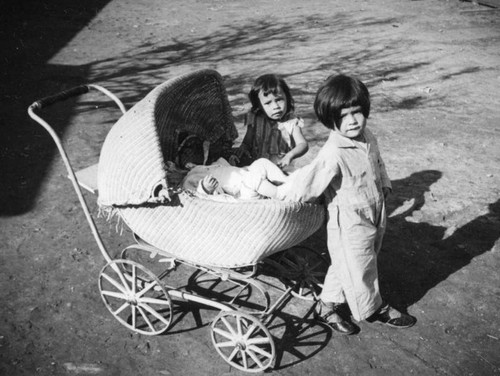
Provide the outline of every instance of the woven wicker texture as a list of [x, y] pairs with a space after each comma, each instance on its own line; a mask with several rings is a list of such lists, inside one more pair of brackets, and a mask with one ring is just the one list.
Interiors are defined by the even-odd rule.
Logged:
[[122, 116], [107, 135], [100, 154], [98, 175], [99, 205], [108, 206], [138, 205], [148, 203], [157, 203], [163, 201], [161, 197], [155, 197], [154, 193], [160, 185], [166, 188], [166, 170], [164, 161], [174, 161], [177, 149], [178, 134], [184, 131], [214, 143], [221, 139], [231, 143], [238, 135], [232, 119], [231, 110], [221, 76], [214, 70], [202, 70], [172, 79], [157, 87]]
[[179, 258], [199, 265], [230, 268], [251, 265], [272, 254], [298, 244], [316, 232], [324, 221], [324, 207], [319, 205], [266, 200], [244, 201], [233, 203], [224, 203], [198, 198], [185, 194], [181, 194], [176, 197], [179, 201], [170, 206], [162, 206], [154, 208], [128, 208], [120, 210], [121, 216], [126, 224], [142, 239], [162, 250]]
[[99, 205], [103, 208], [116, 210], [129, 228], [141, 238], [152, 245], [180, 259], [201, 265], [224, 267], [236, 267], [250, 265], [271, 254], [298, 244], [316, 231], [324, 221], [324, 208], [318, 205], [267, 200], [220, 202], [195, 197], [186, 193], [170, 193], [169, 202], [157, 196], [158, 187], [167, 188], [166, 161], [175, 161], [178, 145], [178, 134], [185, 131], [217, 145], [231, 143], [237, 135], [226, 93], [219, 74], [211, 70], [202, 70], [170, 80], [157, 87], [127, 112], [113, 127], [106, 138], [100, 156], [98, 174]]

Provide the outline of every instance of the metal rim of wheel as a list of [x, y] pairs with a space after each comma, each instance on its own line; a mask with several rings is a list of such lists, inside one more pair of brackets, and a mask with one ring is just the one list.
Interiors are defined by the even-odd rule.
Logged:
[[172, 320], [172, 302], [168, 293], [154, 274], [142, 265], [133, 261], [120, 259], [122, 260], [113, 260], [104, 267], [99, 276], [99, 287], [102, 298], [107, 308], [121, 324], [135, 332], [147, 335], [156, 335], [165, 332], [169, 327]]
[[285, 285], [295, 285], [294, 289], [290, 293], [295, 297], [303, 300], [312, 301], [318, 300], [323, 286], [323, 282], [326, 273], [320, 269], [329, 263], [327, 259], [318, 252], [310, 248], [304, 247], [299, 247], [309, 254], [313, 254], [315, 258], [311, 263], [311, 259], [298, 253], [296, 247], [285, 251], [279, 259], [280, 269], [284, 271], [282, 276], [282, 280]]
[[274, 362], [276, 355], [275, 345], [269, 330], [263, 325], [261, 321], [249, 314], [237, 311], [221, 311], [211, 325], [211, 333], [212, 341], [219, 355], [231, 366], [240, 370], [252, 373], [260, 372], [270, 367]]

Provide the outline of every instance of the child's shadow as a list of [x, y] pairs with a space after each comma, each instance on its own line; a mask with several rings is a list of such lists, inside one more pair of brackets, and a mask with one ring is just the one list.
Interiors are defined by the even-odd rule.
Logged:
[[[500, 235], [500, 199], [489, 205], [489, 213], [480, 216], [458, 228], [449, 228], [428, 223], [419, 210], [425, 203], [425, 193], [430, 191], [429, 187], [441, 177], [441, 172], [433, 170], [426, 170], [414, 174], [404, 179], [393, 181], [393, 194], [388, 200], [388, 227], [379, 259], [380, 283], [384, 297], [395, 306], [403, 310], [421, 299], [431, 289], [454, 273], [470, 263], [473, 258], [491, 250]], [[433, 197], [429, 192], [426, 197]]]

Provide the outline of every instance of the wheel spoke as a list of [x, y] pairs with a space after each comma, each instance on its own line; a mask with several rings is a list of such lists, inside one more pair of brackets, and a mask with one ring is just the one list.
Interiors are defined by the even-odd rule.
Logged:
[[110, 283], [114, 286], [120, 291], [125, 294], [129, 293], [129, 289], [127, 285], [121, 285], [114, 279], [105, 273], [100, 274]]
[[246, 354], [246, 352], [242, 350], [240, 350], [240, 354], [242, 359], [243, 367], [246, 369], [248, 369], [248, 362]]
[[263, 367], [263, 364], [257, 356], [251, 349], [247, 349], [246, 353], [253, 359], [256, 364], [261, 368]]
[[113, 297], [119, 299], [126, 300], [128, 299], [126, 294], [122, 293], [114, 292], [113, 291], [101, 290], [102, 294]]
[[319, 267], [320, 267], [325, 263], [321, 260], [318, 260], [315, 264], [309, 267], [310, 271], [315, 270]]
[[221, 320], [225, 325], [229, 331], [232, 335], [233, 337], [237, 337], [237, 335], [234, 329], [225, 317], [221, 317]]
[[256, 346], [249, 346], [248, 349], [261, 355], [267, 358], [272, 358], [272, 354], [264, 350], [260, 347]]
[[144, 287], [137, 295], [138, 298], [141, 297], [153, 288], [153, 286], [157, 285], [157, 282], [153, 280]]
[[225, 342], [220, 342], [215, 344], [215, 346], [219, 348], [226, 347], [234, 347], [235, 345], [234, 341], [227, 341]]
[[304, 288], [302, 287], [302, 283], [299, 288], [298, 293], [299, 295], [304, 296]]
[[126, 303], [125, 303], [116, 310], [114, 311], [111, 312], [116, 316], [120, 313], [127, 307], [130, 305], [127, 301]]
[[152, 315], [154, 316], [159, 320], [168, 325], [170, 321], [165, 318], [155, 310], [148, 305], [146, 305], [140, 304], [140, 307], [146, 310]]
[[123, 286], [125, 289], [127, 293], [131, 292], [130, 286], [128, 285], [127, 281], [119, 267], [115, 264], [113, 264], [112, 267], [115, 272], [119, 277], [121, 281]]
[[257, 327], [255, 324], [252, 324], [252, 326], [248, 328], [248, 330], [244, 337], [244, 340], [247, 341], [254, 332]]
[[135, 328], [136, 328], [137, 314], [136, 306], [135, 306], [131, 304], [130, 307], [131, 307], [132, 319], [132, 327]]
[[139, 300], [140, 303], [144, 303], [153, 304], [170, 306], [171, 304], [172, 303], [167, 300], [157, 298], [145, 297], [141, 297]]
[[213, 331], [218, 334], [228, 339], [233, 340], [234, 338], [234, 334], [230, 333], [219, 328], [213, 328]]
[[236, 346], [231, 353], [227, 358], [229, 361], [232, 361], [238, 353], [239, 351], [239, 350]]
[[137, 306], [137, 309], [140, 313], [142, 317], [147, 324], [151, 330], [151, 331], [155, 331], [155, 329], [153, 325], [142, 308], [139, 306]]
[[136, 265], [132, 265], [132, 280], [131, 282], [132, 292], [134, 295], [135, 296], [137, 292], [137, 287], [136, 283], [137, 277], [137, 270]]
[[298, 266], [298, 264], [289, 258], [285, 256], [284, 258], [283, 256], [283, 261], [288, 265], [293, 268], [297, 268]]
[[310, 273], [309, 275], [309, 279], [313, 280], [315, 283], [319, 284], [322, 282], [316, 277], [324, 277], [325, 275], [326, 274], [319, 272], [315, 272], [317, 273]]
[[315, 300], [320, 300], [320, 296], [317, 292], [313, 291], [313, 295]]
[[246, 342], [250, 345], [259, 345], [270, 344], [270, 342], [269, 338], [265, 337], [259, 337], [261, 338], [256, 338], [250, 339]]
[[237, 319], [236, 323], [237, 327], [237, 332], [239, 337], [241, 337], [243, 333], [242, 330], [242, 323], [243, 319]]

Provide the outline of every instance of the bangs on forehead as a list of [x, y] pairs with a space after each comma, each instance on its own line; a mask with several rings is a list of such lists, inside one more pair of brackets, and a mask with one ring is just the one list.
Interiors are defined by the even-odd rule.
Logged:
[[269, 96], [267, 95], [272, 94], [276, 96], [282, 91], [280, 87], [279, 82], [275, 82], [277, 83], [270, 83], [267, 85], [263, 86], [261, 90], [264, 96]]
[[360, 102], [357, 97], [352, 97], [348, 98], [345, 98], [342, 102], [341, 100], [341, 104], [339, 107], [343, 109], [345, 108], [356, 107], [361, 106]]
[[360, 98], [361, 94], [359, 91], [352, 87], [348, 87], [347, 85], [343, 87], [343, 90], [341, 90], [337, 93], [338, 97], [338, 101], [341, 105], [338, 107], [345, 108], [357, 106], [360, 106]]

